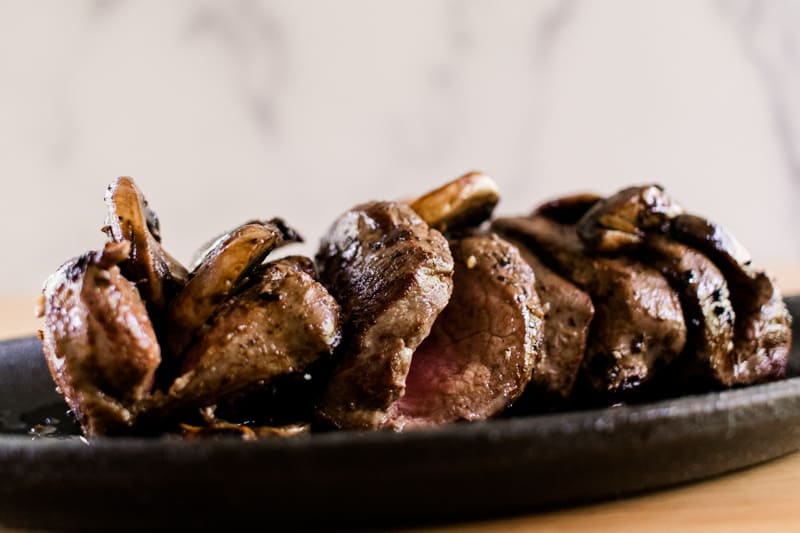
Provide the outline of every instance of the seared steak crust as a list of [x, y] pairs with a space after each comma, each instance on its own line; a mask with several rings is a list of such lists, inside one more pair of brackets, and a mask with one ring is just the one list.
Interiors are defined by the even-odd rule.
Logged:
[[339, 427], [362, 428], [384, 427], [389, 421], [388, 409], [404, 393], [406, 379], [414, 351], [428, 335], [435, 320], [450, 299], [452, 291], [453, 260], [446, 240], [438, 231], [430, 228], [407, 205], [391, 202], [372, 202], [358, 206], [340, 217], [323, 239], [317, 258], [321, 279], [341, 305], [345, 325], [339, 363], [330, 380], [321, 402], [321, 416]]

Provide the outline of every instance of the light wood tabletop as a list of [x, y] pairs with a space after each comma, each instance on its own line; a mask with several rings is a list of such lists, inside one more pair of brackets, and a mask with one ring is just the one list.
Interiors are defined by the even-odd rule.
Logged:
[[[800, 502], [797, 495], [800, 484], [800, 452], [757, 466], [708, 480], [609, 502], [567, 508], [562, 510], [435, 527], [429, 531], [503, 531], [507, 532], [530, 531], [701, 531], [800, 531]], [[33, 334], [39, 326], [39, 321], [34, 315], [37, 295], [0, 295], [0, 339]], [[776, 265], [770, 268], [785, 294], [800, 294], [800, 267]]]

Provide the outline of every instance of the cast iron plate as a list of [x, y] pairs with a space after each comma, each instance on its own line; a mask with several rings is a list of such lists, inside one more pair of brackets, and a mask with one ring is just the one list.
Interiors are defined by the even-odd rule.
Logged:
[[[0, 522], [6, 526], [74, 528], [100, 527], [276, 525], [380, 526], [427, 523], [504, 515], [615, 497], [705, 478], [765, 461], [800, 449], [800, 376], [800, 356], [793, 347], [790, 377], [780, 382], [639, 405], [448, 426], [440, 429], [408, 432], [332, 432], [285, 440], [243, 442], [236, 440], [183, 441], [172, 439], [99, 439], [88, 444], [79, 438], [35, 438], [21, 433], [20, 419], [35, 423], [59, 398], [55, 393], [36, 338], [0, 342], [0, 420], [5, 428], [0, 436]], [[800, 296], [787, 299], [796, 325], [800, 323]]]

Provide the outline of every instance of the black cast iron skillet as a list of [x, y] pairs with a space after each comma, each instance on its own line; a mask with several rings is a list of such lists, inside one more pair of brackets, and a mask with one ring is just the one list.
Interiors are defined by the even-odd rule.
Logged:
[[[439, 429], [405, 432], [331, 432], [290, 439], [249, 442], [234, 440], [183, 441], [175, 439], [98, 439], [89, 443], [78, 437], [46, 438], [27, 433], [32, 424], [57, 421], [43, 419], [47, 414], [64, 417], [64, 406], [46, 369], [37, 338], [0, 342], [0, 524], [16, 527], [56, 528], [184, 526], [227, 527], [246, 524], [336, 527], [410, 525], [505, 515], [617, 497], [705, 478], [759, 463], [800, 449], [800, 376], [800, 353], [793, 347], [789, 379], [769, 384], [631, 406], [450, 425]], [[796, 325], [800, 325], [800, 296], [786, 299]], [[49, 426], [33, 428], [34, 433], [46, 433]]]

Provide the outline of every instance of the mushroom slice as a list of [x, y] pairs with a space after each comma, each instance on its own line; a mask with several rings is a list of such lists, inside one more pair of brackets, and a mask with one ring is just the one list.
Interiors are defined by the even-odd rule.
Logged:
[[671, 235], [675, 238], [697, 248], [709, 257], [723, 273], [727, 280], [736, 317], [735, 326], [733, 374], [729, 378], [729, 384], [740, 385], [761, 382], [779, 378], [785, 375], [791, 343], [791, 318], [775, 281], [765, 272], [753, 267], [749, 254], [739, 242], [723, 228], [701, 217], [685, 214], [676, 218], [671, 225]]
[[410, 203], [410, 207], [431, 227], [443, 232], [447, 232], [466, 227], [477, 226], [490, 217], [499, 200], [499, 190], [497, 185], [491, 177], [479, 172], [470, 172], [418, 198]]
[[291, 243], [302, 243], [304, 240], [300, 233], [286, 223], [283, 219], [277, 217], [269, 220], [260, 220], [256, 219], [250, 220], [235, 229], [222, 234], [209, 241], [193, 255], [190, 267], [192, 271], [196, 271], [212, 254], [217, 253], [218, 249], [222, 243], [228, 239], [232, 233], [241, 227], [247, 225], [269, 226], [278, 230], [280, 234], [280, 241], [274, 246], [277, 247]]
[[589, 251], [602, 253], [632, 250], [637, 246], [646, 232], [666, 232], [671, 220], [683, 213], [683, 209], [672, 201], [660, 185], [646, 185], [626, 188], [616, 194], [593, 205], [581, 218], [577, 223], [577, 233]]
[[107, 243], [102, 252], [91, 252], [67, 263], [49, 277], [44, 287], [44, 326], [41, 334], [45, 355], [51, 374], [87, 435], [92, 436], [126, 432], [134, 423], [134, 404], [149, 393], [161, 359], [159, 346], [145, 307], [134, 284], [123, 277], [117, 265], [128, 258], [131, 247], [127, 241], [118, 243]]
[[171, 353], [180, 354], [200, 327], [212, 316], [216, 309], [236, 288], [242, 278], [256, 266], [261, 263], [274, 248], [291, 241], [299, 240], [297, 233], [282, 224], [280, 226], [272, 222], [253, 221], [240, 226], [218, 238], [203, 255], [200, 263], [191, 274], [189, 279], [181, 291], [169, 304], [166, 316], [166, 320], [169, 326], [169, 335], [166, 340]]
[[187, 270], [163, 249], [160, 243], [160, 231], [158, 220], [132, 178], [128, 177], [118, 177], [107, 189], [105, 199], [108, 210], [106, 230], [112, 240], [116, 242], [129, 241], [131, 246], [130, 257], [120, 265], [123, 274], [135, 283], [147, 306], [160, 328], [160, 322], [170, 299], [182, 288], [187, 278]]
[[275, 438], [288, 438], [310, 433], [310, 426], [306, 424], [297, 424], [285, 426], [254, 426], [218, 421], [214, 421], [204, 426], [197, 426], [184, 423], [180, 424], [182, 436], [188, 440], [224, 437], [237, 437], [244, 441], [251, 441]]
[[191, 424], [183, 422], [179, 424], [181, 434], [184, 438], [189, 439], [216, 437], [237, 437], [245, 441], [249, 441], [273, 438], [287, 438], [309, 433], [311, 428], [309, 424], [303, 423], [284, 424], [278, 425], [272, 424], [268, 425], [260, 424], [231, 422], [217, 417], [215, 407], [207, 407], [200, 410], [202, 424]]
[[335, 300], [313, 276], [313, 265], [309, 258], [293, 256], [277, 260], [255, 268], [244, 285], [220, 307], [199, 337], [187, 348], [181, 373], [169, 390], [167, 403], [174, 405], [204, 407], [228, 396], [269, 382], [280, 376], [303, 371], [307, 366], [321, 357], [330, 355], [340, 339], [339, 307]]

